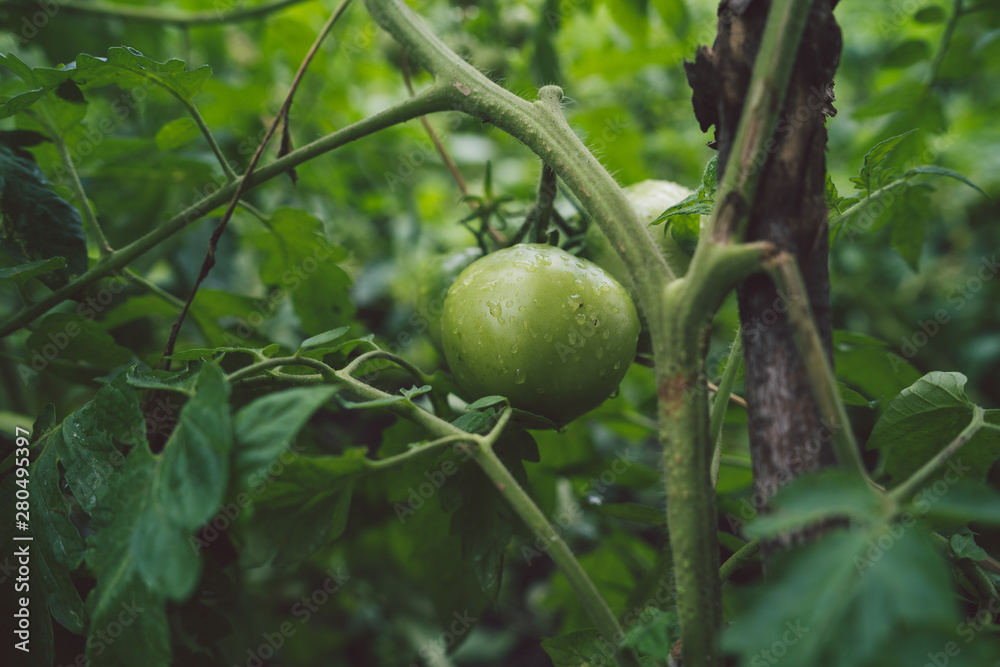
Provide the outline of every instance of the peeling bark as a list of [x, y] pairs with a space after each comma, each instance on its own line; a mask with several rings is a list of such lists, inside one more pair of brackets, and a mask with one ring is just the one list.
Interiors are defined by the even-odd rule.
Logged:
[[[823, 344], [832, 363], [831, 312], [829, 294], [827, 212], [824, 197], [825, 175], [826, 117], [834, 115], [832, 79], [840, 59], [841, 33], [831, 12], [836, 0], [814, 0], [775, 135], [765, 144], [766, 154], [752, 156], [751, 167], [765, 170], [750, 215], [746, 241], [767, 240], [798, 258]], [[830, 429], [822, 422], [786, 316], [786, 300], [767, 276], [757, 275], [747, 280], [738, 291], [738, 297], [745, 362], [746, 393], [756, 507], [760, 510], [775, 491], [794, 477], [834, 463]], [[704, 131], [714, 125], [720, 177], [728, 163], [753, 65], [761, 40], [770, 3], [766, 0], [723, 0], [720, 6], [717, 39], [712, 48], [700, 47], [693, 63], [685, 63], [697, 118]], [[764, 559], [776, 550], [812, 537], [816, 530], [785, 535], [762, 548]]]

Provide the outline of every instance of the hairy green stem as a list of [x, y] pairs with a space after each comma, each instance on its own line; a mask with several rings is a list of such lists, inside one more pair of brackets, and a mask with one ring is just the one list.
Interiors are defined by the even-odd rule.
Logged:
[[730, 396], [739, 368], [742, 363], [742, 337], [738, 331], [731, 346], [726, 366], [719, 384], [719, 388], [711, 409], [709, 434], [710, 442], [714, 444], [714, 451], [712, 461], [711, 476], [713, 486], [717, 484], [722, 458], [722, 444], [721, 433]]
[[[169, 237], [231, 199], [237, 188], [238, 181], [220, 187], [135, 241], [107, 255], [88, 271], [52, 293], [19, 311], [0, 326], [0, 338], [21, 328], [63, 301], [78, 293], [84, 288], [128, 264]], [[322, 154], [370, 134], [428, 113], [448, 109], [448, 102], [436, 87], [427, 90], [392, 107], [308, 144], [256, 170], [248, 187], [254, 187]]]
[[832, 367], [825, 351], [813, 318], [808, 298], [808, 293], [794, 256], [782, 251], [765, 265], [774, 282], [787, 296], [788, 317], [792, 325], [792, 331], [823, 420], [833, 436], [832, 447], [840, 464], [854, 471], [870, 483], [870, 478], [861, 458], [859, 449], [849, 422]]
[[760, 546], [760, 538], [754, 538], [737, 551], [728, 559], [723, 564], [720, 568], [719, 573], [720, 580], [724, 582], [729, 579], [731, 575], [742, 567], [759, 552]]
[[978, 406], [973, 406], [973, 416], [969, 424], [941, 451], [907, 479], [890, 491], [888, 495], [895, 500], [900, 501], [907, 499], [915, 493], [928, 478], [932, 475], [953, 455], [977, 433], [984, 424], [985, 410]]
[[[217, 9], [193, 12], [97, 2], [68, 2], [62, 5], [63, 10], [72, 13], [85, 14], [136, 21], [171, 24], [181, 26], [189, 26], [230, 23], [257, 18], [306, 1], [307, 0], [277, 0], [277, 1], [248, 8], [225, 12]], [[16, 5], [20, 3], [2, 3]]]
[[537, 506], [530, 499], [490, 447], [479, 447], [473, 457], [520, 517], [539, 540], [548, 546], [548, 553], [559, 566], [606, 641], [619, 645], [624, 635], [616, 617], [579, 563], [566, 543]]

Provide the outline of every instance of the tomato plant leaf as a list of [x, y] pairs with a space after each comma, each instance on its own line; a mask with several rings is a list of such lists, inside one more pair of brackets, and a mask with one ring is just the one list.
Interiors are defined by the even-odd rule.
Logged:
[[57, 359], [78, 360], [80, 364], [108, 371], [130, 363], [133, 358], [131, 351], [118, 344], [102, 327], [89, 318], [73, 313], [52, 313], [44, 318], [28, 338], [28, 348], [33, 352], [32, 359], [36, 353], [50, 361]]
[[887, 175], [886, 160], [898, 144], [905, 138], [917, 130], [914, 129], [884, 140], [875, 145], [865, 156], [859, 175], [850, 179], [856, 189], [866, 196], [873, 192], [884, 180]]
[[219, 365], [208, 363], [203, 366], [196, 379], [194, 393], [180, 411], [178, 422], [166, 444], [157, 470], [156, 483], [159, 493], [158, 500], [166, 509], [166, 514], [175, 525], [192, 531], [211, 517], [221, 502], [228, 483], [229, 469], [229, 455], [233, 439], [228, 403], [230, 388]]
[[857, 391], [868, 400], [880, 402], [883, 407], [892, 398], [919, 379], [920, 375], [907, 359], [889, 351], [887, 344], [883, 341], [867, 335], [836, 329], [833, 334], [834, 358], [837, 378], [847, 386]]
[[908, 184], [897, 201], [890, 204], [886, 207], [885, 220], [892, 225], [891, 245], [903, 258], [914, 272], [919, 270], [919, 260], [926, 236], [929, 212], [931, 208], [929, 198], [930, 186], [922, 184]]
[[[868, 450], [881, 449], [885, 454], [885, 471], [895, 485], [905, 479], [956, 437], [970, 422], [974, 409], [966, 396], [964, 389], [967, 378], [961, 374], [935, 371], [927, 374], [888, 403], [886, 410], [873, 429], [866, 446]], [[990, 429], [981, 429], [961, 449], [938, 474], [983, 479], [990, 466], [1000, 455], [1000, 432]]]
[[304, 340], [299, 347], [296, 356], [302, 351], [307, 349], [320, 347], [328, 343], [339, 339], [345, 335], [350, 329], [350, 327], [344, 326], [317, 335]]
[[23, 286], [32, 278], [49, 273], [63, 268], [67, 265], [64, 257], [54, 257], [52, 258], [27, 263], [12, 267], [0, 269], [0, 279], [12, 280]]
[[57, 257], [64, 257], [67, 268], [36, 274], [48, 286], [56, 288], [66, 284], [71, 277], [84, 273], [89, 268], [81, 215], [74, 206], [57, 195], [34, 162], [16, 154], [8, 146], [0, 145], [0, 247], [22, 264]]
[[[938, 634], [953, 632], [958, 621], [947, 566], [928, 536], [917, 526], [874, 524], [861, 531], [835, 530], [818, 542], [785, 555], [774, 567], [775, 576], [769, 581], [744, 592], [742, 607], [735, 622], [723, 634], [723, 647], [750, 660], [779, 640], [788, 653], [781, 657], [790, 664], [843, 666], [876, 664], [886, 643], [897, 644], [899, 631], [907, 630]], [[827, 641], [830, 636], [839, 637], [837, 642]]]
[[333, 396], [338, 388], [331, 386], [294, 388], [269, 394], [253, 400], [237, 412], [233, 420], [234, 439], [236, 444], [235, 460], [238, 467], [257, 466], [272, 460], [292, 443], [309, 418]]
[[964, 530], [952, 535], [949, 541], [953, 551], [956, 556], [976, 561], [982, 561], [987, 559], [988, 555], [986, 551], [975, 543], [974, 535], [966, 527]]
[[[161, 565], [160, 559], [170, 559], [174, 552], [142, 553], [155, 559], [143, 561], [133, 551], [137, 530], [150, 518], [148, 510], [150, 503], [155, 502], [154, 482], [156, 462], [146, 447], [137, 447], [130, 452], [120, 472], [115, 475], [112, 487], [94, 513], [91, 528], [95, 531], [87, 539], [86, 562], [96, 578], [96, 585], [87, 597], [87, 606], [91, 619], [89, 628], [86, 655], [91, 664], [138, 664], [166, 667], [171, 664], [170, 636], [164, 598], [151, 590], [140, 573], [141, 566], [151, 570]], [[129, 631], [110, 642], [105, 631], [112, 623], [121, 623], [126, 619], [130, 621]], [[191, 552], [190, 547], [181, 539], [174, 543]]]
[[992, 525], [1000, 525], [1000, 493], [980, 482], [969, 480], [961, 480], [954, 484], [947, 484], [947, 478], [943, 487], [936, 488], [932, 485], [914, 496], [912, 500], [912, 507], [915, 512], [926, 517], [933, 524], [943, 526], [953, 526], [976, 522]]
[[188, 143], [200, 136], [200, 131], [195, 121], [188, 117], [181, 117], [165, 124], [157, 133], [155, 137], [155, 142], [158, 149], [163, 151], [172, 150]]
[[743, 530], [747, 537], [768, 537], [813, 525], [832, 518], [847, 517], [864, 521], [868, 523], [880, 521], [887, 511], [882, 499], [867, 483], [856, 475], [837, 469], [830, 469], [817, 474], [806, 475], [796, 479], [780, 489], [771, 499], [772, 513], [756, 517]]
[[[356, 481], [371, 469], [372, 462], [366, 458], [367, 449], [363, 447], [348, 448], [342, 456], [296, 457], [286, 462], [282, 459], [277, 473], [269, 467], [261, 468], [244, 477], [244, 485], [254, 504], [255, 515], [248, 528], [247, 560], [260, 564], [271, 562], [274, 567], [285, 567], [304, 559], [341, 535], [346, 526], [351, 503], [351, 494]], [[295, 521], [289, 520], [290, 513], [294, 513]]]
[[[59, 71], [68, 71], [74, 82], [85, 87], [97, 87], [114, 84], [124, 89], [157, 85], [166, 89], [177, 98], [189, 102], [197, 95], [206, 79], [210, 76], [212, 69], [206, 65], [189, 70], [183, 60], [173, 59], [163, 62], [154, 61], [133, 48], [124, 46], [109, 48], [105, 57], [98, 57], [87, 54], [80, 54], [73, 63]], [[49, 68], [34, 68], [36, 72]]]
[[145, 369], [134, 367], [129, 369], [126, 376], [127, 382], [134, 387], [145, 389], [160, 389], [192, 395], [198, 378], [204, 364], [200, 362], [190, 362], [186, 369], [179, 371], [165, 371], [157, 369]]
[[346, 324], [355, 311], [347, 293], [352, 280], [338, 263], [347, 258], [347, 251], [325, 239], [321, 221], [303, 210], [283, 206], [271, 215], [270, 221], [273, 232], [265, 230], [251, 236], [263, 256], [259, 270], [261, 280], [268, 286], [277, 286], [289, 293], [303, 330], [307, 332], [323, 332], [338, 328]]

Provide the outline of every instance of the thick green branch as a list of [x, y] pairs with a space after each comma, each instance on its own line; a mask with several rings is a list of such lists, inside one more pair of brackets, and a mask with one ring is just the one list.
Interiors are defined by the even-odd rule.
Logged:
[[[258, 18], [296, 4], [300, 4], [307, 0], [277, 0], [277, 1], [245, 9], [229, 11], [211, 10], [193, 12], [97, 2], [70, 2], [62, 4], [62, 9], [66, 12], [145, 22], [172, 24], [180, 26], [189, 26], [232, 23]], [[21, 3], [2, 3], [16, 5]]]

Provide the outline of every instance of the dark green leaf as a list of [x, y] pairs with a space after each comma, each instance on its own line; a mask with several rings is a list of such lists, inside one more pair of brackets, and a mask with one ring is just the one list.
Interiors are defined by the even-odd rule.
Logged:
[[229, 469], [229, 455], [233, 438], [228, 403], [230, 388], [219, 365], [209, 363], [204, 365], [197, 377], [193, 395], [181, 410], [178, 422], [165, 446], [157, 472], [158, 502], [166, 508], [166, 516], [178, 527], [190, 530], [196, 529], [212, 516], [222, 501], [228, 483]]
[[473, 433], [484, 433], [488, 431], [493, 422], [495, 414], [491, 408], [484, 412], [468, 412], [453, 420], [452, 424], [466, 432]]
[[[163, 87], [182, 100], [190, 102], [199, 91], [204, 82], [212, 73], [207, 64], [193, 70], [187, 70], [184, 61], [173, 59], [161, 63], [148, 58], [133, 48], [123, 46], [109, 48], [106, 57], [97, 57], [82, 53], [66, 69], [75, 83], [87, 87], [97, 87], [114, 84], [124, 89]], [[50, 68], [36, 68], [35, 73]], [[53, 70], [58, 73], [64, 70]]]
[[917, 271], [920, 257], [927, 231], [928, 215], [931, 209], [927, 186], [911, 186], [899, 200], [888, 206], [887, 214], [892, 226], [892, 246], [903, 258], [913, 271]]
[[117, 343], [110, 335], [91, 319], [72, 313], [52, 313], [44, 318], [28, 339], [28, 348], [34, 361], [36, 354], [49, 362], [57, 359], [68, 362], [75, 362], [103, 370], [112, 370], [131, 362], [134, 357], [131, 352]]
[[[247, 492], [253, 500], [255, 511], [253, 522], [248, 526], [249, 536], [248, 557], [253, 562], [263, 564], [271, 561], [274, 567], [284, 567], [302, 560], [338, 537], [345, 529], [351, 502], [351, 494], [355, 481], [369, 470], [372, 462], [366, 458], [366, 447], [346, 449], [344, 456], [297, 457], [282, 465], [277, 473], [268, 468], [252, 473], [246, 478]], [[295, 512], [295, 521], [289, 521], [289, 514]]]
[[930, 57], [931, 49], [925, 40], [912, 39], [901, 43], [888, 52], [883, 61], [883, 66], [889, 68], [905, 68]]
[[[164, 598], [150, 590], [140, 573], [140, 567], [154, 573], [159, 567], [174, 567], [168, 562], [184, 549], [191, 552], [190, 546], [181, 538], [167, 544], [169, 551], [156, 553], [144, 552], [145, 561], [139, 560], [133, 550], [136, 531], [149, 519], [149, 506], [155, 502], [154, 480], [156, 463], [146, 447], [136, 447], [129, 455], [105, 500], [94, 515], [91, 527], [95, 532], [88, 538], [87, 563], [96, 578], [96, 585], [87, 598], [87, 607], [91, 617], [90, 634], [87, 644], [87, 656], [92, 664], [139, 664], [163, 667], [171, 665], [170, 633], [167, 621]], [[129, 621], [128, 631], [111, 642], [103, 631], [113, 623], [121, 623]]]
[[768, 537], [791, 531], [838, 517], [849, 517], [870, 523], [880, 521], [887, 511], [881, 499], [867, 483], [856, 475], [842, 470], [831, 469], [818, 474], [803, 476], [781, 488], [770, 501], [772, 512], [766, 515], [759, 516], [745, 527], [744, 532], [748, 537]]
[[891, 137], [875, 145], [865, 156], [859, 176], [851, 179], [857, 189], [864, 194], [869, 194], [877, 188], [878, 178], [885, 170], [885, 162], [896, 146], [907, 136], [917, 130], [912, 130], [905, 133]]
[[0, 146], [0, 246], [19, 262], [26, 263], [57, 257], [65, 258], [67, 269], [59, 269], [41, 279], [51, 287], [56, 288], [66, 284], [71, 277], [84, 273], [88, 267], [87, 252], [81, 217], [77, 209], [52, 191], [49, 183], [32, 161], [17, 155], [7, 146]]
[[233, 419], [234, 438], [237, 445], [235, 461], [239, 467], [259, 465], [272, 460], [292, 442], [314, 412], [327, 402], [338, 389], [332, 386], [294, 388], [269, 394], [256, 399], [240, 409]]
[[[876, 424], [866, 445], [867, 449], [881, 449], [886, 453], [885, 472], [890, 475], [894, 485], [908, 477], [955, 438], [971, 421], [973, 409], [964, 392], [966, 377], [958, 373], [935, 372], [926, 375], [889, 402], [885, 412]], [[951, 466], [960, 466], [970, 479], [983, 479], [991, 464], [1000, 454], [1000, 433], [983, 428], [969, 440], [951, 460]], [[937, 474], [946, 474], [947, 468]]]
[[304, 210], [285, 207], [277, 209], [270, 217], [272, 232], [264, 231], [254, 235], [253, 239], [264, 256], [260, 264], [260, 278], [267, 286], [277, 286], [289, 293], [305, 332], [324, 332], [343, 326], [355, 312], [347, 292], [352, 280], [338, 264], [348, 256], [344, 249], [328, 241], [324, 235], [322, 223]]
[[955, 465], [945, 465], [949, 471], [943, 479], [936, 484], [932, 484], [913, 497], [912, 502], [913, 510], [938, 525], [945, 526], [961, 525], [976, 522], [991, 525], [1000, 525], [1000, 494], [985, 484], [962, 478], [969, 472], [965, 464]]
[[337, 328], [309, 338], [302, 342], [299, 347], [299, 351], [311, 348], [320, 347], [327, 343], [337, 340], [345, 335], [351, 328], [346, 326]]
[[837, 213], [841, 212], [840, 204], [844, 200], [840, 196], [831, 176], [828, 171], [825, 178], [825, 187], [824, 192], [825, 202], [828, 209]]
[[152, 389], [163, 389], [171, 391], [184, 393], [189, 395], [193, 394], [194, 388], [202, 368], [203, 364], [199, 362], [191, 362], [185, 370], [179, 371], [168, 371], [131, 368], [127, 373], [127, 380], [129, 384], [137, 388]]
[[894, 653], [898, 633], [905, 629], [949, 633], [958, 621], [947, 567], [929, 537], [916, 525], [874, 525], [859, 531], [834, 531], [819, 542], [788, 554], [774, 568], [775, 575], [744, 597], [745, 604], [736, 621], [723, 635], [723, 646], [749, 660], [754, 656], [768, 655], [776, 643], [788, 651], [781, 659], [789, 665], [822, 665], [839, 666], [879, 664], [878, 657]]
[[66, 266], [66, 261], [64, 257], [52, 257], [52, 258], [31, 262], [13, 267], [0, 269], [0, 279], [7, 279], [12, 280], [22, 286], [32, 278], [53, 272]]
[[988, 556], [987, 552], [975, 543], [973, 535], [966, 528], [967, 531], [953, 534], [950, 539], [950, 544], [956, 556], [976, 561], [984, 561]]

